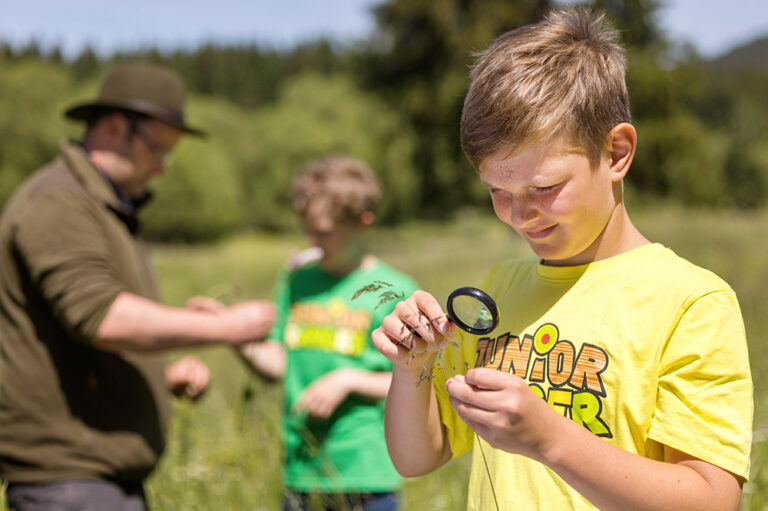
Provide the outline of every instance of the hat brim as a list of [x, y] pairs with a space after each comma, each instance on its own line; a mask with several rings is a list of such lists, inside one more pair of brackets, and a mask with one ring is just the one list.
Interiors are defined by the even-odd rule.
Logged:
[[120, 100], [108, 101], [101, 100], [99, 101], [76, 105], [66, 110], [65, 115], [70, 118], [74, 119], [87, 121], [92, 118], [95, 113], [106, 108], [117, 109], [137, 113], [162, 121], [175, 127], [187, 134], [200, 137], [206, 137], [208, 133], [201, 129], [190, 126], [184, 122], [184, 120], [177, 112], [160, 107], [151, 103], [138, 100], [134, 100], [118, 101]]

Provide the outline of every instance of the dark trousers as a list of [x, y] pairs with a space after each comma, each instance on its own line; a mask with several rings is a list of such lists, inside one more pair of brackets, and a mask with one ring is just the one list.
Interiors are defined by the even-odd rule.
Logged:
[[348, 494], [303, 493], [286, 491], [283, 502], [283, 511], [397, 511], [399, 507], [399, 492]]
[[9, 483], [6, 489], [7, 503], [12, 511], [147, 511], [147, 506], [144, 491], [141, 483], [119, 484], [104, 480], [66, 480], [48, 483]]

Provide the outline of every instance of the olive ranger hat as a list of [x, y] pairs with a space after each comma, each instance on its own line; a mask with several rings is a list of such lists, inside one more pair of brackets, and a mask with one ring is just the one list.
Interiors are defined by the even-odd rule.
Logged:
[[186, 133], [199, 136], [205, 136], [205, 132], [186, 124], [183, 112], [184, 108], [185, 90], [182, 80], [175, 72], [152, 64], [142, 63], [128, 63], [114, 66], [104, 78], [98, 96], [94, 101], [74, 106], [65, 111], [65, 115], [73, 119], [88, 120], [101, 110], [113, 108], [137, 113], [166, 122]]

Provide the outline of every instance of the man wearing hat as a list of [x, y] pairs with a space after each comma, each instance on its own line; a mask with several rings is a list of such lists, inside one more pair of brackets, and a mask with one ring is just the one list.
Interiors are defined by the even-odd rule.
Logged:
[[186, 357], [166, 367], [163, 354], [166, 349], [218, 342], [234, 344], [265, 339], [275, 315], [271, 303], [251, 300], [210, 312], [164, 306], [158, 302], [156, 283], [139, 232], [137, 212], [148, 197], [147, 183], [162, 172], [181, 134], [203, 135], [187, 124], [183, 114], [184, 87], [179, 77], [167, 69], [139, 63], [117, 66], [105, 76], [97, 100], [68, 109], [67, 116], [87, 122], [82, 141], [62, 143], [60, 156], [31, 175], [14, 193], [0, 218], [0, 476], [7, 484], [7, 501], [16, 511], [72, 509], [85, 510], [146, 510], [142, 481], [155, 466], [164, 446], [169, 392], [197, 398], [208, 384], [208, 370], [196, 357]]

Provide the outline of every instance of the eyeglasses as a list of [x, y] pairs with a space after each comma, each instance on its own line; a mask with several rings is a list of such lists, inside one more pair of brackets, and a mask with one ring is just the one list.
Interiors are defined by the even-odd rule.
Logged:
[[137, 137], [142, 141], [149, 151], [153, 158], [162, 163], [163, 167], [167, 167], [171, 163], [172, 159], [171, 151], [162, 148], [157, 145], [145, 132], [141, 130], [140, 125], [135, 121], [130, 122], [130, 128], [131, 134]]

